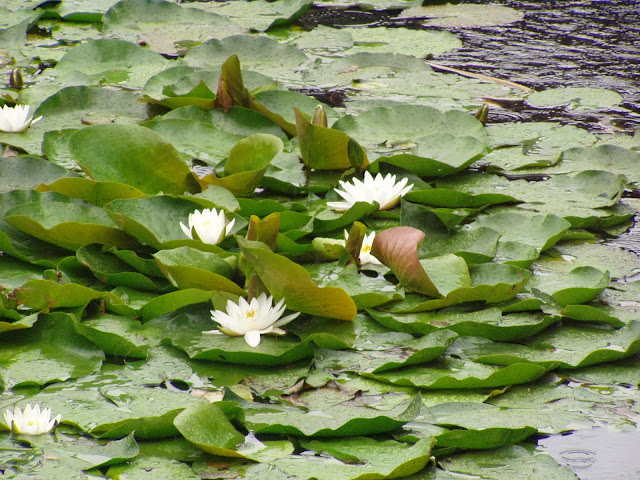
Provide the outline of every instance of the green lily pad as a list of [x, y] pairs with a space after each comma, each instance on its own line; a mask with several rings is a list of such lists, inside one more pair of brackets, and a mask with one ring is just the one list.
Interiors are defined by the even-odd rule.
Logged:
[[117, 309], [120, 305], [124, 306], [124, 302], [118, 297], [108, 292], [100, 292], [76, 283], [61, 284], [50, 280], [40, 279], [30, 280], [20, 287], [14, 290], [12, 294], [18, 302], [28, 308], [35, 310], [41, 310], [55, 308], [80, 307], [84, 308], [90, 301], [101, 299], [107, 301], [110, 308]]
[[[181, 289], [189, 289], [193, 288], [205, 290], [216, 290], [229, 292], [238, 295], [244, 295], [244, 290], [230, 279], [234, 273], [234, 268], [221, 256], [215, 253], [206, 252], [185, 246], [170, 250], [162, 250], [154, 254], [160, 268], [173, 285]], [[231, 257], [234, 264], [236, 258]]]
[[0, 364], [5, 382], [10, 386], [43, 385], [54, 382], [58, 382], [91, 374], [99, 370], [104, 359], [104, 354], [101, 349], [78, 333], [71, 316], [60, 312], [48, 315], [40, 315], [37, 321], [32, 328], [3, 333], [4, 346], [0, 355]]
[[475, 362], [508, 365], [514, 362], [531, 362], [548, 368], [578, 368], [604, 362], [614, 361], [634, 355], [640, 350], [640, 322], [633, 321], [623, 327], [612, 332], [595, 327], [586, 327], [565, 326], [561, 328], [552, 328], [526, 341], [529, 345], [523, 345], [492, 343], [487, 340], [474, 339], [472, 343], [462, 348], [466, 355], [472, 356]]
[[525, 15], [521, 12], [511, 8], [497, 5], [451, 4], [444, 5], [431, 5], [411, 8], [404, 10], [401, 14], [401, 18], [424, 18], [424, 24], [433, 26], [465, 28], [489, 25], [499, 25], [508, 24], [522, 20]]
[[187, 440], [211, 454], [226, 456], [237, 456], [236, 447], [244, 441], [244, 436], [235, 429], [218, 406], [204, 400], [193, 404], [182, 412], [174, 419], [174, 423], [180, 432]]
[[124, 248], [136, 247], [137, 242], [131, 237], [117, 227], [104, 210], [84, 201], [61, 196], [44, 195], [34, 202], [17, 205], [5, 214], [5, 221], [26, 233], [42, 240], [70, 250], [74, 250], [85, 244], [97, 243]]
[[100, 207], [115, 199], [124, 198], [137, 198], [145, 196], [141, 191], [134, 187], [118, 182], [97, 182], [86, 178], [74, 177], [64, 177], [47, 184], [39, 184], [35, 189], [40, 192], [46, 192], [53, 191], [69, 197], [81, 199]]
[[14, 190], [26, 190], [31, 189], [42, 183], [52, 182], [63, 177], [77, 177], [78, 175], [63, 168], [53, 163], [38, 157], [25, 156], [9, 158], [5, 157], [0, 157], [0, 192], [4, 193]]
[[329, 286], [341, 288], [347, 292], [353, 300], [358, 310], [365, 308], [372, 308], [391, 301], [400, 300], [404, 297], [404, 291], [399, 287], [394, 285], [381, 277], [372, 278], [358, 273], [355, 264], [345, 267], [339, 266], [336, 262], [332, 264], [323, 264], [307, 265], [306, 268], [311, 274], [313, 280], [318, 286], [322, 287]]
[[622, 97], [619, 93], [609, 90], [599, 88], [585, 87], [566, 87], [564, 88], [549, 89], [532, 93], [526, 97], [527, 102], [537, 107], [564, 106], [571, 110], [593, 110], [604, 109], [612, 107], [622, 103]]
[[349, 33], [353, 40], [354, 46], [345, 51], [346, 54], [353, 54], [362, 52], [381, 53], [393, 53], [406, 54], [409, 50], [412, 55], [421, 58], [431, 55], [440, 55], [462, 47], [462, 43], [456, 36], [446, 31], [422, 30], [414, 30], [380, 27], [356, 28], [348, 28], [340, 29]]
[[260, 31], [262, 32], [274, 27], [288, 24], [301, 16], [312, 6], [312, 0], [287, 0], [280, 2], [271, 2], [264, 0], [258, 0], [248, 10], [244, 4], [228, 3], [215, 7], [215, 12], [226, 17], [248, 29]]
[[[177, 197], [165, 195], [157, 195], [136, 199], [121, 199], [110, 202], [105, 208], [108, 213], [122, 229], [140, 241], [159, 250], [187, 246], [217, 252], [221, 251], [219, 246], [205, 244], [197, 240], [190, 239], [185, 235], [180, 226], [180, 222], [187, 224], [188, 215], [201, 206], [194, 197], [192, 201], [190, 197]], [[244, 227], [247, 221], [236, 215], [226, 215], [236, 219], [233, 229], [234, 233]], [[205, 202], [207, 208], [212, 207], [211, 202]]]
[[210, 124], [183, 118], [167, 118], [157, 120], [155, 119], [141, 124], [145, 127], [156, 132], [169, 142], [182, 154], [182, 158], [187, 161], [193, 158], [215, 165], [228, 157], [233, 146], [241, 137], [227, 133]]
[[245, 416], [243, 425], [255, 434], [268, 434], [273, 433], [300, 436], [330, 437], [335, 436], [339, 437], [382, 433], [390, 431], [412, 420], [419, 412], [422, 398], [418, 395], [411, 400], [404, 402], [387, 411], [380, 411], [367, 407], [356, 399], [335, 405], [315, 414], [311, 411], [297, 407], [273, 404], [269, 405], [243, 401], [240, 405], [244, 411]]
[[623, 148], [610, 145], [601, 145], [594, 148], [576, 148], [570, 149], [564, 152], [556, 170], [560, 173], [576, 172], [577, 171], [594, 169], [595, 168], [617, 173], [624, 175], [628, 181], [636, 184], [640, 184], [640, 176], [638, 173], [638, 165], [640, 165], [640, 153]]
[[395, 385], [406, 386], [413, 386], [425, 389], [458, 389], [498, 387], [531, 382], [539, 378], [547, 371], [544, 367], [530, 363], [515, 363], [503, 368], [485, 365], [478, 363], [451, 358], [440, 357], [428, 365], [411, 367], [398, 371], [393, 371], [378, 373], [361, 373], [364, 376]]
[[336, 372], [351, 371], [355, 372], [378, 373], [419, 364], [427, 363], [441, 356], [457, 336], [451, 331], [443, 329], [417, 339], [404, 340], [394, 347], [386, 350], [340, 351], [322, 349], [317, 352], [315, 358], [315, 368], [324, 368]]
[[331, 440], [314, 440], [302, 442], [305, 448], [318, 453], [323, 452], [322, 456], [299, 455], [286, 457], [274, 462], [274, 467], [286, 472], [287, 477], [294, 474], [296, 478], [316, 478], [320, 480], [340, 480], [375, 479], [404, 477], [421, 471], [429, 461], [430, 451], [435, 441], [430, 438], [424, 438], [413, 445], [387, 440], [378, 440], [367, 437], [354, 437], [349, 439]]
[[152, 194], [161, 192], [177, 194], [186, 192], [195, 193], [201, 191], [197, 181], [174, 147], [161, 136], [144, 127], [106, 124], [108, 125], [96, 125], [77, 131], [70, 139], [70, 149], [73, 156], [87, 174], [94, 180], [120, 182], [133, 186], [145, 193]]
[[159, 54], [149, 51], [134, 43], [116, 39], [102, 39], [83, 43], [68, 51], [57, 64], [53, 73], [59, 81], [67, 85], [98, 85], [107, 83], [137, 87], [144, 85], [148, 78], [167, 67], [168, 61]]
[[287, 308], [305, 313], [343, 320], [354, 320], [357, 311], [356, 306], [351, 298], [343, 289], [335, 287], [318, 287], [312, 280], [308, 272], [303, 268], [285, 257], [260, 248], [253, 247], [246, 244], [240, 243], [242, 252], [275, 300], [286, 299]]
[[0, 249], [7, 254], [24, 261], [48, 267], [55, 267], [62, 258], [68, 256], [68, 251], [44, 241], [37, 239], [6, 222], [3, 217], [9, 211], [18, 205], [40, 201], [43, 196], [47, 199], [57, 199], [66, 198], [55, 194], [42, 195], [38, 192], [26, 190], [15, 190], [0, 195]]
[[226, 176], [220, 178], [213, 175], [208, 175], [202, 179], [205, 183], [210, 183], [227, 189], [236, 196], [250, 196], [259, 184], [271, 161], [282, 152], [283, 146], [282, 140], [273, 135], [257, 133], [236, 142], [230, 151], [224, 167]]
[[[109, 9], [103, 16], [103, 34], [137, 42], [142, 40], [150, 43], [151, 48], [162, 53], [173, 54], [179, 53], [176, 48], [181, 41], [201, 42], [213, 35], [222, 36], [237, 33], [242, 30], [228, 19], [212, 12], [207, 12], [200, 9], [184, 7], [169, 1], [137, 0], [122, 0]], [[155, 38], [160, 33], [164, 33], [164, 37]]]
[[76, 330], [101, 348], [106, 354], [119, 357], [147, 359], [148, 344], [145, 340], [140, 330], [141, 325], [139, 321], [130, 317], [126, 317], [114, 315], [104, 315], [99, 318], [84, 321], [76, 324]]
[[551, 276], [534, 276], [528, 287], [530, 289], [538, 289], [549, 295], [562, 306], [583, 304], [592, 300], [598, 296], [610, 283], [610, 277], [609, 272], [603, 272], [593, 267], [589, 267], [585, 266], [576, 268], [567, 273], [562, 273]]
[[50, 386], [29, 400], [49, 406], [53, 411], [61, 414], [65, 423], [72, 425], [96, 437], [109, 439], [127, 437], [133, 430], [137, 439], [153, 439], [173, 437], [179, 433], [173, 424], [175, 417], [183, 410], [199, 400], [183, 392], [175, 392], [164, 389], [113, 384], [97, 387], [91, 384], [73, 383]]
[[170, 288], [166, 283], [154, 278], [147, 277], [116, 256], [109, 253], [105, 253], [99, 245], [87, 245], [78, 249], [76, 256], [81, 263], [91, 270], [94, 275], [101, 281], [109, 285], [116, 286], [126, 286], [139, 289], [160, 292], [166, 291]]
[[0, 141], [23, 149], [30, 153], [39, 154], [45, 132], [70, 128], [80, 128], [84, 125], [106, 122], [123, 123], [135, 123], [147, 118], [147, 112], [145, 106], [138, 101], [134, 93], [83, 86], [73, 86], [50, 92], [44, 93], [45, 98], [35, 98], [30, 101], [31, 105], [40, 104], [34, 113], [34, 118], [43, 117], [38, 123], [21, 133], [0, 133]]
[[507, 480], [513, 477], [513, 472], [517, 471], [530, 476], [542, 475], [551, 480], [575, 480], [576, 476], [567, 466], [562, 466], [549, 455], [542, 453], [532, 453], [520, 446], [515, 445], [486, 452], [471, 452], [452, 456], [451, 461], [446, 464], [445, 468], [452, 476], [448, 478], [476, 475], [488, 475], [497, 480]]
[[365, 168], [368, 164], [367, 155], [359, 144], [349, 136], [337, 130], [321, 125], [312, 124], [299, 110], [295, 109], [297, 134], [302, 158], [307, 168], [318, 170], [345, 170], [352, 167]]
[[[486, 134], [481, 123], [471, 116], [463, 112], [452, 110], [443, 113], [438, 109], [424, 106], [399, 104], [396, 108], [373, 108], [357, 116], [348, 115], [343, 117], [334, 124], [333, 128], [342, 131], [359, 142], [374, 157], [383, 156], [387, 157], [410, 152], [413, 147], [417, 148], [416, 152], [423, 150], [436, 157], [441, 154], [429, 151], [433, 142], [434, 136], [449, 135], [456, 137], [456, 141], [463, 141], [460, 137], [472, 136], [475, 140], [469, 140], [469, 148], [475, 152], [478, 144], [486, 143]], [[449, 157], [445, 147], [442, 153], [443, 157]], [[476, 150], [473, 157], [479, 154], [480, 150]], [[426, 145], [421, 144], [421, 138]], [[417, 156], [424, 156], [417, 152]]]
[[293, 76], [293, 71], [309, 59], [302, 51], [291, 45], [284, 45], [268, 37], [251, 35], [233, 35], [220, 40], [214, 39], [209, 40], [191, 49], [184, 58], [187, 65], [196, 66], [206, 66], [222, 64], [233, 55], [237, 55], [244, 69], [256, 71], [277, 78]]
[[466, 311], [452, 308], [429, 312], [389, 315], [375, 310], [368, 310], [369, 314], [377, 321], [383, 325], [394, 330], [415, 334], [426, 334], [443, 329], [450, 330], [462, 335], [476, 336], [498, 341], [512, 341], [529, 337], [545, 329], [559, 320], [560, 318], [540, 313], [514, 313], [503, 316], [499, 308], [494, 307], [476, 311]]

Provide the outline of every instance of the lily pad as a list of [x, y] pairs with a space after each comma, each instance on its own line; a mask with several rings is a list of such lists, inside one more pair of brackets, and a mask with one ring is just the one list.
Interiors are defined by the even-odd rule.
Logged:
[[131, 125], [95, 125], [76, 132], [70, 139], [71, 153], [86, 173], [95, 180], [121, 182], [137, 188], [145, 193], [153, 194], [161, 192], [179, 194], [186, 192], [196, 193], [201, 190], [196, 179], [173, 146], [161, 136], [145, 128]]
[[126, 85], [132, 87], [141, 87], [153, 75], [167, 67], [168, 62], [159, 54], [149, 51], [134, 43], [116, 39], [103, 39], [83, 43], [72, 49], [60, 59], [53, 73], [59, 81], [67, 85], [90, 85], [111, 84]]
[[5, 382], [10, 386], [43, 385], [54, 382], [58, 382], [91, 374], [99, 370], [104, 359], [104, 354], [101, 349], [78, 333], [71, 316], [60, 312], [48, 315], [40, 315], [37, 321], [32, 328], [3, 333], [4, 347], [0, 355], [0, 364]]
[[609, 108], [622, 103], [622, 97], [619, 93], [609, 90], [599, 88], [585, 87], [567, 87], [561, 88], [544, 90], [539, 92], [535, 92], [527, 96], [527, 102], [537, 107], [564, 106], [570, 110], [596, 110]]
[[499, 25], [508, 24], [522, 20], [525, 16], [522, 12], [508, 7], [493, 5], [455, 4], [447, 4], [445, 5], [431, 5], [406, 9], [401, 14], [401, 18], [424, 18], [424, 24], [433, 26], [444, 27], [464, 28], [494, 25]]
[[13, 190], [28, 190], [33, 188], [42, 183], [50, 182], [63, 177], [77, 177], [78, 175], [39, 157], [24, 156], [11, 158], [5, 157], [0, 157], [0, 192], [4, 193]]
[[320, 288], [312, 281], [308, 272], [302, 267], [282, 256], [261, 248], [241, 244], [241, 250], [270, 293], [277, 301], [285, 297], [288, 308], [306, 313], [344, 320], [353, 320], [356, 315], [356, 307], [354, 302], [343, 289], [329, 286]]
[[12, 225], [26, 233], [42, 240], [70, 250], [75, 250], [83, 245], [97, 243], [124, 248], [136, 247], [137, 242], [123, 231], [117, 228], [105, 211], [87, 202], [62, 196], [54, 197], [43, 195], [38, 201], [18, 205], [5, 213], [5, 220]]

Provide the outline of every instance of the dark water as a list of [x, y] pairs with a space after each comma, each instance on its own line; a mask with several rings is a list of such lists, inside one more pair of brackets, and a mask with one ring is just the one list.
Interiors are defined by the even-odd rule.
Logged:
[[[469, 28], [446, 28], [463, 41], [463, 47], [452, 52], [429, 58], [438, 64], [512, 81], [537, 90], [561, 87], [595, 87], [613, 90], [623, 95], [623, 104], [605, 112], [569, 113], [561, 109], [527, 109], [515, 103], [512, 113], [489, 120], [495, 122], [507, 121], [548, 120], [577, 125], [592, 131], [610, 131], [610, 126], [617, 130], [629, 133], [640, 127], [640, 0], [558, 0], [536, 1], [494, 0], [490, 3], [511, 7], [524, 13], [524, 20], [512, 24]], [[357, 10], [311, 9], [299, 22], [310, 28], [319, 24], [338, 27], [348, 25], [402, 26], [412, 28], [423, 28], [420, 23], [397, 19], [400, 10], [364, 12]], [[468, 0], [463, 3], [488, 3], [481, 0]]]

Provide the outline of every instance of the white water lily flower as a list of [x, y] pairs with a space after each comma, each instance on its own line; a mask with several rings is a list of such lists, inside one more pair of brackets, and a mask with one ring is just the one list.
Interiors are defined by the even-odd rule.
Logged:
[[32, 125], [40, 120], [42, 116], [38, 117], [37, 119], [33, 120], [29, 113], [30, 109], [29, 105], [18, 105], [11, 107], [4, 105], [0, 111], [0, 131], [11, 133], [19, 133], [24, 131]]
[[[376, 257], [371, 254], [372, 245], [376, 234], [373, 230], [370, 234], [365, 234], [363, 239], [359, 257], [360, 263], [361, 265], [370, 264], [376, 264], [380, 265], [382, 264]], [[345, 242], [345, 246], [349, 234], [347, 230], [344, 230]]]
[[54, 419], [51, 419], [51, 408], [46, 408], [41, 411], [37, 403], [32, 409], [31, 404], [27, 404], [22, 412], [18, 406], [15, 406], [13, 412], [8, 408], [4, 414], [5, 421], [14, 433], [33, 435], [38, 435], [50, 432], [61, 420], [61, 415], [56, 416]]
[[260, 334], [285, 334], [286, 332], [279, 327], [288, 323], [298, 316], [299, 312], [280, 318], [286, 307], [283, 298], [273, 307], [273, 297], [262, 293], [259, 297], [247, 302], [244, 298], [240, 298], [237, 304], [230, 300], [227, 302], [226, 313], [219, 310], [211, 310], [212, 320], [220, 325], [219, 330], [210, 330], [202, 333], [225, 334], [232, 336], [243, 336], [249, 346], [256, 347], [260, 342]]
[[373, 178], [369, 172], [365, 172], [363, 181], [356, 178], [352, 179], [353, 183], [348, 183], [343, 181], [339, 181], [340, 185], [344, 190], [334, 189], [345, 201], [335, 202], [328, 202], [327, 206], [339, 212], [347, 211], [350, 208], [357, 202], [362, 202], [373, 203], [375, 200], [380, 205], [378, 210], [387, 210], [392, 208], [399, 202], [400, 198], [410, 191], [414, 184], [406, 185], [408, 180], [405, 178], [396, 183], [396, 175], [388, 174], [384, 177], [379, 173]]
[[235, 222], [235, 218], [228, 222], [226, 216], [223, 210], [218, 211], [215, 208], [192, 212], [188, 217], [188, 227], [180, 221], [180, 226], [185, 234], [190, 238], [193, 239], [192, 231], [195, 231], [198, 237], [202, 242], [215, 245], [219, 244], [225, 237], [229, 235], [232, 228]]

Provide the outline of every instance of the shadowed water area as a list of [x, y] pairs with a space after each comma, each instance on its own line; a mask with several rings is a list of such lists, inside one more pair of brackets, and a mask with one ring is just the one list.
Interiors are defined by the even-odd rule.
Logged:
[[[636, 1], [630, 0], [598, 1], [546, 1], [530, 2], [504, 0], [492, 2], [524, 12], [524, 19], [507, 25], [455, 28], [427, 27], [452, 32], [464, 42], [462, 48], [428, 59], [440, 65], [511, 81], [538, 90], [562, 87], [596, 87], [614, 90], [622, 95], [624, 100], [622, 104], [599, 115], [590, 114], [569, 113], [563, 109], [530, 109], [521, 102], [502, 103], [505, 111], [492, 111], [488, 118], [489, 123], [516, 121], [558, 121], [601, 132], [620, 131], [631, 133], [640, 126], [640, 10]], [[340, 10], [323, 8], [309, 11], [299, 22], [308, 27], [320, 24], [329, 26], [354, 25], [423, 28], [421, 21], [397, 18], [401, 10], [364, 12], [357, 10]], [[472, 0], [464, 3], [482, 4], [486, 2]]]

